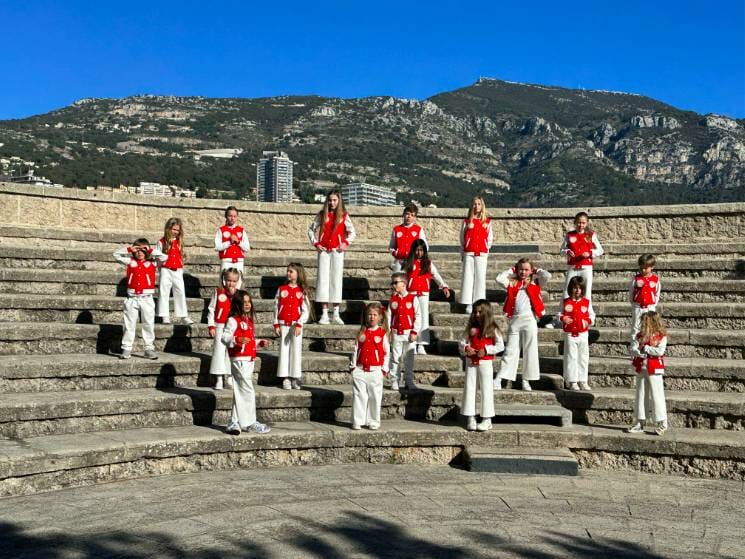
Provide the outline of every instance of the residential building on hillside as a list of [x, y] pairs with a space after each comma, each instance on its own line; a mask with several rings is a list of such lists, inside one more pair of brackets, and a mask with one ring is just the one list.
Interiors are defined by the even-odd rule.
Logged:
[[285, 152], [277, 151], [264, 151], [257, 167], [257, 201], [264, 202], [293, 202], [293, 163]]
[[360, 206], [366, 205], [389, 206], [393, 206], [397, 205], [396, 196], [395, 192], [388, 188], [383, 187], [362, 182], [348, 184], [342, 187], [342, 194], [345, 204]]

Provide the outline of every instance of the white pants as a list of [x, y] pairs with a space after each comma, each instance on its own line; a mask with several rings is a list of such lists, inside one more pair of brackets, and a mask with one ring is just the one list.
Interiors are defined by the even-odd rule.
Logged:
[[465, 253], [462, 258], [462, 281], [460, 299], [461, 304], [469, 305], [478, 300], [486, 298], [486, 281], [487, 259], [488, 254], [484, 253], [478, 256], [474, 256], [473, 253]]
[[[482, 360], [476, 365], [472, 365], [469, 358], [465, 374], [465, 381], [462, 399], [461, 410], [461, 414], [465, 416], [472, 416], [479, 415], [483, 418], [490, 418], [495, 415], [494, 406], [493, 375], [493, 360]], [[481, 398], [480, 409], [477, 414], [476, 398], [477, 386], [481, 394]]]
[[232, 260], [221, 260], [221, 264], [220, 273], [227, 269], [233, 268], [237, 270], [241, 273], [239, 280], [237, 284], [236, 289], [240, 289], [242, 286], [242, 280], [244, 269], [244, 261], [242, 260], [235, 262], [230, 261]]
[[243, 428], [248, 427], [256, 422], [256, 414], [255, 393], [253, 385], [253, 375], [255, 362], [250, 360], [233, 359], [231, 362], [231, 372], [233, 379], [233, 403], [231, 419], [231, 423], [237, 423]]
[[653, 376], [643, 371], [636, 374], [636, 393], [634, 403], [634, 422], [647, 420], [659, 422], [662, 421], [667, 421], [667, 415], [664, 388], [663, 375], [658, 371]]
[[421, 330], [418, 335], [416, 343], [418, 345], [429, 345], [430, 341], [429, 314], [429, 293], [418, 295], [416, 295], [419, 303], [421, 315]]
[[539, 380], [540, 376], [538, 349], [538, 334], [537, 323], [531, 312], [511, 317], [509, 323], [506, 345], [499, 369], [498, 378], [514, 381], [516, 378], [521, 347], [523, 356], [523, 365], [522, 380], [527, 381]]
[[213, 349], [209, 373], [212, 375], [229, 375], [231, 368], [227, 348], [221, 339], [224, 328], [224, 324], [216, 324], [215, 327], [216, 334], [213, 343]]
[[280, 325], [279, 350], [278, 359], [277, 378], [289, 378], [301, 379], [302, 349], [302, 330], [300, 335], [294, 336], [294, 326]]
[[315, 300], [321, 303], [340, 303], [342, 300], [342, 288], [343, 278], [344, 256], [343, 252], [334, 251], [330, 252], [323, 251], [318, 253], [318, 267]]
[[592, 292], [593, 270], [592, 266], [588, 266], [578, 269], [577, 269], [572, 266], [567, 269], [563, 292], [563, 296], [559, 301], [559, 309], [556, 315], [556, 321], [563, 311], [562, 305], [564, 299], [569, 298], [568, 289], [569, 280], [576, 276], [582, 277], [585, 281], [585, 296], [590, 302], [592, 308]]
[[656, 311], [656, 305], [653, 305], [643, 308], [636, 304], [632, 304], [632, 315], [630, 333], [630, 338], [632, 342], [636, 340], [636, 337], [640, 330], [640, 324], [642, 315], [648, 312]]
[[381, 367], [376, 367], [367, 372], [357, 366], [352, 372], [353, 406], [352, 424], [360, 426], [366, 425], [371, 426], [379, 426], [383, 393], [383, 376]]
[[121, 344], [122, 350], [127, 350], [131, 351], [134, 342], [138, 317], [140, 318], [141, 326], [141, 331], [145, 350], [154, 350], [154, 330], [155, 304], [151, 294], [139, 296], [131, 296], [124, 300], [123, 327], [123, 335]]
[[171, 291], [173, 291], [174, 307], [174, 313], [177, 318], [183, 318], [188, 316], [183, 275], [183, 269], [173, 270], [166, 268], [161, 268], [159, 274], [160, 274], [158, 292], [158, 297], [157, 316], [162, 317], [169, 317], [169, 299]]
[[588, 383], [589, 353], [588, 332], [582, 332], [575, 337], [569, 334], [565, 334], [564, 339], [564, 351], [563, 366], [564, 380], [571, 383], [578, 382]]
[[409, 340], [410, 330], [405, 330], [403, 334], [398, 334], [392, 331], [392, 339], [389, 369], [391, 373], [397, 381], [401, 380], [400, 375], [402, 363], [405, 373], [404, 382], [413, 382], [413, 370], [415, 355], [416, 342], [410, 344]]

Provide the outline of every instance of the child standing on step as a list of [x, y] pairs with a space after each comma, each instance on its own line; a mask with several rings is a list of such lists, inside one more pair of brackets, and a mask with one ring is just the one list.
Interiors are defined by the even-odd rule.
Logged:
[[450, 290], [438, 272], [436, 267], [429, 257], [427, 245], [423, 240], [417, 239], [412, 244], [405, 268], [408, 282], [407, 286], [408, 292], [416, 296], [419, 303], [421, 315], [421, 329], [417, 337], [417, 353], [421, 355], [426, 354], [425, 346], [430, 344], [429, 313], [430, 281], [434, 280], [435, 284], [442, 290], [446, 298], [450, 298]]
[[129, 359], [135, 338], [137, 321], [139, 316], [144, 347], [144, 358], [153, 360], [159, 358], [154, 350], [154, 329], [155, 307], [153, 296], [155, 292], [156, 265], [152, 258], [152, 250], [146, 238], [139, 238], [130, 246], [124, 247], [112, 254], [117, 261], [126, 266], [127, 298], [124, 303], [123, 330], [121, 359]]
[[308, 229], [308, 238], [318, 252], [318, 267], [315, 300], [322, 304], [322, 316], [317, 323], [325, 325], [330, 324], [328, 313], [329, 304], [333, 304], [333, 323], [341, 325], [345, 324], [340, 316], [339, 307], [342, 300], [342, 293], [344, 258], [344, 253], [356, 236], [354, 227], [348, 214], [345, 210], [340, 190], [335, 190], [328, 193], [325, 203]]
[[417, 336], [421, 328], [421, 312], [418, 298], [407, 291], [407, 278], [405, 273], [398, 272], [391, 275], [391, 284], [393, 291], [387, 310], [387, 321], [390, 326], [391, 346], [391, 354], [389, 370], [392, 376], [390, 388], [398, 391], [402, 364], [405, 372], [404, 379], [406, 389], [415, 389], [416, 385], [414, 381], [413, 371]]
[[[460, 352], [467, 360], [464, 389], [462, 399], [461, 412], [467, 419], [467, 430], [488, 431], [492, 426], [491, 419], [494, 415], [493, 372], [493, 360], [495, 355], [504, 349], [501, 332], [494, 317], [490, 303], [484, 299], [475, 301], [464, 334], [464, 338], [459, 345]], [[476, 389], [480, 390], [481, 398], [478, 414], [482, 419], [481, 423], [476, 423], [477, 408], [476, 403]]]
[[630, 333], [632, 344], [639, 332], [641, 317], [644, 313], [655, 311], [660, 297], [661, 289], [660, 278], [652, 272], [656, 264], [656, 257], [651, 254], [644, 254], [639, 257], [638, 261], [639, 271], [632, 280], [629, 289], [629, 298], [632, 308], [632, 315]]
[[349, 367], [352, 377], [353, 409], [351, 429], [359, 430], [364, 424], [373, 431], [379, 429], [383, 391], [383, 377], [388, 375], [389, 341], [384, 308], [379, 302], [372, 302], [366, 306], [363, 314], [362, 325], [357, 334], [355, 347]]
[[275, 333], [279, 338], [279, 351], [277, 377], [282, 379], [282, 389], [300, 389], [302, 357], [302, 330], [309, 317], [310, 307], [307, 295], [307, 283], [305, 271], [302, 264], [292, 262], [287, 267], [286, 274], [287, 282], [277, 290], [273, 308], [273, 322]]
[[[250, 246], [248, 237], [242, 226], [237, 224], [238, 218], [238, 209], [234, 206], [228, 206], [225, 211], [225, 224], [218, 228], [215, 237], [215, 249], [218, 253], [221, 264], [221, 271], [230, 268], [234, 268], [243, 274], [245, 254], [250, 250]], [[241, 287], [239, 283], [238, 288]]]
[[655, 434], [662, 436], [668, 428], [663, 379], [665, 366], [664, 361], [664, 355], [668, 341], [666, 332], [660, 315], [655, 310], [641, 316], [640, 330], [631, 346], [631, 352], [633, 359], [633, 366], [636, 372], [635, 383], [636, 391], [633, 410], [633, 426], [628, 429], [628, 433], [639, 433], [644, 431], [644, 427], [648, 417], [655, 423]]
[[213, 339], [213, 348], [209, 374], [216, 376], [215, 390], [223, 390], [223, 378], [229, 388], [233, 386], [228, 353], [228, 349], [222, 341], [222, 334], [230, 313], [231, 301], [237, 290], [242, 274], [234, 267], [221, 271], [221, 287], [217, 288], [212, 295], [208, 308], [207, 318], [210, 335]]
[[486, 281], [487, 259], [493, 240], [491, 220], [487, 215], [485, 203], [481, 196], [477, 196], [472, 199], [467, 216], [461, 226], [460, 238], [462, 257], [462, 282], [460, 298], [460, 303], [466, 306], [466, 313], [471, 314], [473, 301], [486, 298]]
[[185, 256], [184, 245], [184, 235], [183, 224], [179, 218], [172, 217], [166, 221], [164, 228], [164, 236], [158, 241], [153, 255], [159, 262], [159, 288], [158, 293], [157, 316], [161, 318], [162, 324], [170, 324], [169, 309], [169, 299], [171, 291], [173, 291], [174, 306], [174, 313], [177, 322], [187, 325], [194, 324], [188, 315], [183, 273], [183, 265]]
[[394, 259], [391, 269], [395, 272], [400, 272], [403, 268], [410, 252], [411, 245], [415, 240], [420, 239], [427, 243], [425, 232], [422, 227], [416, 223], [418, 212], [418, 207], [412, 203], [404, 207], [402, 218], [402, 223], [394, 227], [391, 236], [389, 244], [389, 250]]
[[229, 317], [222, 334], [222, 341], [228, 348], [231, 364], [231, 372], [233, 379], [233, 403], [230, 423], [226, 429], [227, 434], [238, 435], [243, 431], [249, 431], [260, 434], [269, 432], [270, 428], [266, 425], [258, 422], [256, 418], [255, 392], [253, 385], [253, 377], [257, 345], [260, 349], [266, 345], [266, 340], [255, 341], [254, 323], [255, 313], [250, 295], [246, 291], [238, 290], [232, 299]]
[[523, 356], [522, 389], [530, 392], [532, 388], [529, 382], [540, 379], [537, 320], [544, 316], [545, 312], [541, 291], [547, 284], [551, 277], [550, 273], [534, 266], [530, 258], [520, 258], [514, 267], [503, 272], [497, 276], [496, 281], [506, 289], [507, 293], [503, 309], [508, 318], [508, 327], [506, 347], [497, 376], [494, 381], [494, 390], [502, 389], [501, 380], [506, 379], [512, 381], [516, 380], [520, 350]]
[[589, 365], [589, 327], [594, 324], [595, 314], [588, 300], [585, 296], [585, 283], [583, 277], [575, 276], [569, 281], [568, 290], [571, 295], [563, 300], [562, 311], [559, 316], [563, 327], [564, 334], [564, 350], [563, 369], [565, 386], [571, 390], [590, 390], [588, 373]]

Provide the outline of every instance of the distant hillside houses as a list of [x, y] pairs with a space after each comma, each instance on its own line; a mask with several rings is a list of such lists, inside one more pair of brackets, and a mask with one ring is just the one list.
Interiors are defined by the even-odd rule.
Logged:
[[86, 187], [87, 190], [92, 190], [116, 192], [153, 196], [185, 198], [196, 198], [196, 191], [185, 189], [177, 185], [165, 185], [155, 182], [150, 182], [142, 181], [136, 186], [120, 185], [117, 187], [102, 185]]

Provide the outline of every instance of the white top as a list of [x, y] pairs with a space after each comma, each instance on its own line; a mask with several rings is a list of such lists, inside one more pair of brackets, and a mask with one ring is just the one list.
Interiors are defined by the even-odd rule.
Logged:
[[[310, 224], [307, 231], [307, 236], [313, 246], [320, 241], [320, 237], [319, 233], [322, 234], [320, 219], [320, 215], [316, 215], [315, 219]], [[344, 224], [346, 235], [345, 243], [350, 244], [356, 237], [356, 232], [348, 213], [347, 213], [344, 220]]]

